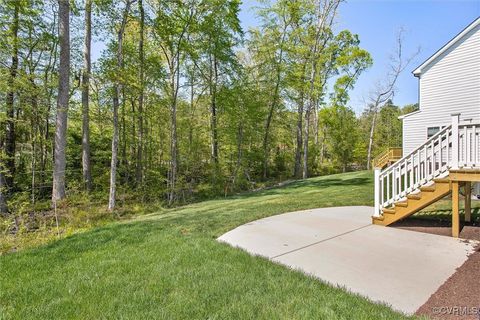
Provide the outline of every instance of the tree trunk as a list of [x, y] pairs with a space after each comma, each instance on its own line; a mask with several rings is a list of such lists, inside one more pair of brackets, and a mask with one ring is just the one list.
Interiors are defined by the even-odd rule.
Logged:
[[216, 102], [218, 74], [217, 58], [214, 54], [213, 62], [211, 58], [211, 67], [210, 74], [211, 72], [210, 81], [210, 85], [211, 107], [211, 149], [211, 156], [214, 164], [217, 165], [219, 160], [218, 159], [218, 139], [217, 116], [217, 107]]
[[305, 116], [305, 126], [304, 135], [303, 156], [303, 165], [302, 178], [304, 179], [308, 178], [308, 158], [309, 138], [310, 118], [310, 106], [306, 109]]
[[7, 188], [5, 178], [5, 176], [3, 172], [4, 170], [3, 166], [0, 165], [0, 215], [6, 217], [8, 214], [8, 210], [6, 198]]
[[[116, 175], [118, 159], [119, 130], [118, 125], [118, 118], [119, 100], [122, 90], [122, 84], [119, 77], [115, 81], [113, 99], [113, 123], [112, 152], [111, 160], [110, 181], [110, 188], [109, 197], [108, 210], [113, 211], [115, 207], [116, 187]], [[127, 1], [124, 11], [121, 25], [117, 35], [117, 61], [118, 73], [123, 69], [123, 37], [130, 8], [131, 2]]]
[[138, 0], [138, 7], [140, 15], [139, 38], [139, 78], [140, 90], [138, 102], [138, 143], [136, 159], [136, 180], [137, 186], [142, 184], [143, 180], [143, 133], [144, 127], [143, 115], [144, 93], [144, 22], [145, 18], [143, 4], [143, 0]]
[[376, 123], [377, 111], [375, 107], [374, 111], [374, 115], [373, 113], [371, 128], [369, 138], [369, 142], [367, 156], [367, 170], [370, 170], [371, 161], [372, 155], [372, 151], [374, 139], [374, 135]]
[[267, 180], [268, 174], [269, 148], [270, 127], [273, 120], [273, 116], [278, 104], [280, 89], [280, 85], [282, 73], [282, 68], [284, 49], [284, 44], [286, 39], [287, 31], [287, 27], [285, 24], [283, 31], [280, 46], [279, 58], [277, 62], [276, 73], [276, 81], [274, 90], [273, 95], [265, 125], [265, 131], [263, 141], [263, 151], [264, 155], [263, 172], [263, 178]]
[[189, 131], [188, 135], [189, 149], [189, 154], [192, 154], [193, 150], [193, 132], [194, 128], [195, 112], [195, 103], [194, 99], [195, 95], [194, 80], [195, 75], [195, 71], [193, 68], [190, 80], [190, 112]]
[[318, 154], [319, 138], [319, 111], [320, 105], [319, 100], [318, 98], [314, 109], [314, 121], [313, 125], [314, 131], [314, 144], [316, 148], [315, 159], [315, 161]]
[[296, 130], [296, 144], [295, 157], [294, 174], [295, 178], [300, 178], [301, 169], [302, 165], [302, 158], [303, 136], [303, 121], [304, 111], [303, 113], [304, 103], [303, 90], [302, 90], [299, 104], [298, 109], [298, 114]]
[[69, 83], [70, 61], [70, 35], [69, 31], [70, 5], [68, 0], [58, 0], [59, 4], [59, 32], [60, 54], [59, 77], [57, 104], [54, 160], [52, 200], [55, 204], [57, 200], [65, 199], [65, 180], [66, 158], [67, 122], [69, 98], [69, 92], [70, 88]]
[[6, 124], [5, 148], [6, 158], [6, 175], [5, 180], [7, 189], [11, 189], [13, 186], [13, 180], [15, 172], [15, 155], [16, 143], [15, 120], [14, 98], [15, 94], [15, 82], [18, 70], [18, 42], [19, 20], [19, 9], [20, 3], [15, 1], [14, 16], [10, 30], [12, 34], [12, 38], [13, 46], [12, 51], [10, 72], [8, 82], [8, 90], [6, 98], [6, 117], [7, 115]]
[[119, 98], [120, 94], [119, 93], [120, 89], [118, 84], [114, 87], [113, 102], [113, 126], [112, 149], [111, 161], [110, 180], [109, 200], [108, 207], [110, 211], [114, 210], [115, 206], [116, 184], [116, 174], [118, 158], [119, 131], [118, 126], [118, 118]]
[[[40, 118], [38, 115], [38, 87], [34, 81], [35, 77], [35, 71], [34, 67], [30, 67], [30, 76], [31, 94], [30, 98], [32, 114], [30, 124], [30, 137], [32, 149], [31, 164], [31, 176], [32, 174], [31, 182], [31, 200], [33, 206], [35, 204], [36, 174], [36, 161], [37, 145], [38, 129], [40, 122]], [[30, 65], [34, 65], [32, 61], [30, 61]]]
[[92, 187], [90, 152], [89, 104], [89, 88], [91, 69], [91, 20], [92, 0], [86, 0], [85, 5], [85, 32], [83, 56], [84, 63], [82, 77], [82, 152], [82, 167], [84, 186], [87, 191], [91, 191]]
[[[50, 47], [48, 62], [43, 71], [43, 92], [46, 104], [46, 109], [41, 120], [44, 124], [40, 127], [42, 139], [40, 167], [39, 173], [40, 177], [39, 185], [44, 185], [47, 178], [47, 165], [49, 153], [49, 143], [51, 142], [50, 133], [50, 117], [52, 105], [53, 89], [49, 84], [52, 74], [52, 70], [54, 70], [58, 60], [57, 53], [58, 42], [56, 40], [51, 48]], [[43, 196], [47, 196], [47, 189], [42, 188], [38, 192]], [[55, 19], [52, 25], [56, 25]]]
[[177, 61], [172, 61], [172, 65], [170, 68], [171, 77], [170, 75], [171, 95], [172, 93], [171, 102], [171, 108], [170, 112], [171, 120], [171, 143], [170, 147], [171, 157], [170, 168], [169, 183], [170, 191], [168, 195], [168, 202], [170, 206], [176, 199], [176, 183], [178, 166], [177, 157], [178, 150], [177, 137], [177, 113], [177, 101], [178, 87], [180, 75], [179, 66], [180, 60], [179, 53], [177, 53], [175, 60]]
[[242, 150], [243, 140], [244, 131], [243, 124], [244, 123], [240, 122], [238, 127], [237, 140], [237, 159], [235, 169], [233, 176], [232, 186], [235, 187], [235, 183], [238, 173], [239, 168], [240, 170], [242, 159], [243, 154]]
[[122, 82], [121, 87], [121, 123], [120, 130], [122, 139], [121, 140], [121, 157], [120, 166], [125, 168], [124, 173], [123, 179], [124, 184], [129, 183], [130, 169], [128, 164], [127, 151], [127, 137], [126, 114], [126, 99], [125, 88]]
[[18, 41], [19, 19], [19, 2], [15, 2], [13, 21], [10, 29], [13, 39], [13, 46], [12, 51], [10, 73], [8, 81], [8, 89], [6, 97], [6, 122], [5, 143], [2, 143], [2, 147], [5, 147], [5, 157], [6, 155], [5, 168], [2, 164], [0, 167], [0, 214], [7, 215], [8, 211], [6, 201], [6, 197], [13, 185], [13, 179], [15, 171], [15, 144], [16, 140], [15, 127], [15, 113], [14, 106], [15, 84], [18, 68]]
[[326, 139], [327, 132], [326, 127], [327, 126], [323, 125], [322, 132], [321, 146], [320, 151], [320, 162], [321, 166], [323, 164], [325, 155]]

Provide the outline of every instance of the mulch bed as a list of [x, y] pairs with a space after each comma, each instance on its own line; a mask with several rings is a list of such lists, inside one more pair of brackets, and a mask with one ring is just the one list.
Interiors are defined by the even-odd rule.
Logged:
[[[423, 316], [433, 319], [465, 319], [480, 320], [480, 245], [476, 251], [456, 271], [429, 299], [426, 303], [417, 310], [416, 315]], [[451, 236], [451, 225], [449, 221], [434, 220], [426, 219], [411, 218], [395, 223], [392, 227], [440, 235]], [[480, 225], [470, 223], [462, 226], [460, 238], [480, 241]]]

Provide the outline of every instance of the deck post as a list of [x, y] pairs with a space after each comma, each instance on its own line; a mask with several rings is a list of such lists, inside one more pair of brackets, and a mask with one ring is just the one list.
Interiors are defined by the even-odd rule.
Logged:
[[467, 181], [466, 183], [465, 181], [465, 200], [464, 211], [465, 221], [467, 222], [471, 222], [471, 182]]
[[380, 215], [380, 175], [381, 169], [379, 168], [374, 168], [374, 212], [373, 216], [375, 217], [379, 217]]
[[451, 148], [452, 155], [451, 168], [454, 169], [458, 169], [459, 165], [459, 132], [458, 128], [459, 122], [460, 113], [453, 113], [455, 114], [451, 114], [452, 126], [452, 150]]
[[457, 181], [452, 181], [452, 237], [457, 238], [459, 237], [460, 230], [459, 207], [459, 182]]

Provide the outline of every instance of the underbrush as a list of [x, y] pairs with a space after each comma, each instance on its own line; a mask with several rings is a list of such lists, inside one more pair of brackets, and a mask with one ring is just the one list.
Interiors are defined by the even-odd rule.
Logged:
[[123, 195], [114, 211], [108, 211], [107, 203], [93, 196], [89, 197], [84, 194], [71, 195], [68, 199], [57, 204], [57, 208], [53, 208], [50, 201], [45, 200], [32, 205], [15, 206], [16, 211], [7, 217], [0, 217], [0, 255], [45, 244], [71, 235], [89, 230], [94, 227], [102, 226], [111, 222], [128, 219], [136, 215], [147, 214], [161, 209], [161, 203], [144, 203], [137, 201], [135, 195]]
[[7, 217], [0, 216], [0, 255], [45, 244], [81, 232], [116, 221], [126, 220], [138, 215], [142, 215], [200, 202], [207, 200], [220, 199], [233, 195], [260, 191], [287, 184], [292, 181], [269, 180], [242, 186], [245, 190], [241, 189], [232, 190], [227, 188], [223, 190], [213, 190], [208, 184], [198, 184], [194, 191], [185, 184], [177, 193], [178, 200], [170, 206], [166, 203], [164, 195], [160, 194], [158, 190], [142, 191], [128, 191], [123, 188], [119, 190], [114, 211], [108, 211], [107, 202], [108, 195], [103, 192], [95, 192], [88, 194], [77, 189], [71, 190], [66, 200], [58, 203], [56, 208], [53, 208], [50, 199], [46, 198], [39, 202], [38, 198], [33, 206], [31, 202], [31, 195], [27, 193], [16, 193], [9, 202], [9, 207], [12, 213]]

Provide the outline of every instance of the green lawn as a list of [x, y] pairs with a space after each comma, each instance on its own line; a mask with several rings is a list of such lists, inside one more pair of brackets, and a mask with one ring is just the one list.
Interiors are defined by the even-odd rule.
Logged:
[[[452, 217], [452, 207], [451, 198], [452, 197], [448, 196], [443, 199], [436, 202], [414, 215], [413, 216], [414, 218], [429, 219], [436, 220], [451, 221]], [[480, 222], [480, 201], [476, 200], [472, 200], [471, 204], [472, 212], [472, 221]], [[464, 203], [462, 195], [460, 198], [460, 212], [461, 220], [465, 219], [464, 218]]]
[[67, 238], [42, 247], [0, 256], [0, 319], [104, 319], [297, 319], [397, 319], [403, 317], [387, 307], [371, 302], [259, 257], [253, 257], [242, 251], [217, 242], [216, 237], [237, 226], [256, 219], [285, 212], [318, 207], [353, 205], [371, 205], [373, 198], [372, 174], [365, 171], [310, 179], [278, 188], [217, 200], [208, 201], [175, 209], [166, 210], [128, 222], [115, 223]]

